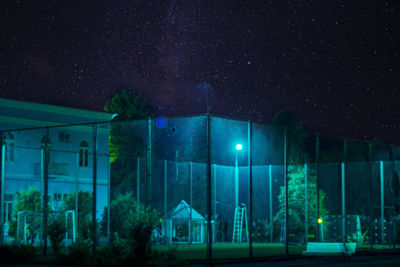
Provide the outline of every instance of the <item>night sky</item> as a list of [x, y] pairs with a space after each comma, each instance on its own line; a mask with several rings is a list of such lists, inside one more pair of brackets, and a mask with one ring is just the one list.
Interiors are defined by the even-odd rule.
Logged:
[[400, 1], [332, 1], [326, 0], [278, 1], [169, 1], [9, 1], [3, 0], [0, 7], [0, 97], [97, 110], [102, 110], [106, 100], [124, 87], [145, 95], [158, 115], [197, 114], [206, 112], [206, 90], [202, 82], [209, 82], [212, 113], [267, 123], [277, 111], [285, 108], [294, 112], [307, 130], [371, 139], [377, 137], [387, 142], [400, 143]]

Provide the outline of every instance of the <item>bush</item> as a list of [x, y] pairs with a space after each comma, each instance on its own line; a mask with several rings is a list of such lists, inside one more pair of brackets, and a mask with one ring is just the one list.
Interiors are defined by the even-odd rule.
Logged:
[[53, 218], [51, 222], [48, 226], [48, 234], [51, 244], [54, 253], [57, 254], [59, 253], [61, 245], [61, 241], [62, 242], [66, 232], [66, 230], [65, 226], [63, 222], [57, 218]]
[[151, 251], [151, 238], [153, 231], [156, 227], [159, 220], [159, 213], [155, 210], [151, 211], [149, 208], [145, 208], [141, 203], [136, 211], [137, 212], [130, 211], [128, 218], [126, 222], [129, 230], [128, 242], [131, 249], [131, 253], [137, 257], [135, 258], [141, 258]]
[[80, 241], [82, 242], [77, 242], [70, 247], [68, 255], [60, 256], [60, 263], [77, 264], [83, 264], [88, 263], [89, 260], [91, 255], [91, 245], [86, 242], [84, 242]]

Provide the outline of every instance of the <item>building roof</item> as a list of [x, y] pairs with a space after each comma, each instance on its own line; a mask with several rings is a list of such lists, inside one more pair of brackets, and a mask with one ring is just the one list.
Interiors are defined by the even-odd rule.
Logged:
[[201, 214], [191, 207], [188, 203], [183, 200], [180, 203], [167, 214], [166, 219], [183, 219], [187, 220], [190, 219], [190, 209], [192, 212], [192, 220], [205, 220], [205, 219]]
[[53, 105], [28, 102], [0, 98], [0, 130], [29, 128], [73, 124], [88, 123], [112, 120], [117, 114], [80, 109]]

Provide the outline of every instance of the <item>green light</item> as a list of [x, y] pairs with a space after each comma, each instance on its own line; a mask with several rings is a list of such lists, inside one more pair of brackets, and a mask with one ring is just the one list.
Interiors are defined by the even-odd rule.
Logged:
[[236, 146], [236, 150], [242, 150], [242, 144], [237, 144]]

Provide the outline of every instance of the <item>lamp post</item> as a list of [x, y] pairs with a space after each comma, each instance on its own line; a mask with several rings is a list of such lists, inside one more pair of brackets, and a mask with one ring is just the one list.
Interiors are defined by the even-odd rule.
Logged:
[[238, 207], [239, 205], [239, 179], [238, 162], [238, 151], [241, 151], [243, 147], [242, 148], [242, 144], [236, 144], [236, 149], [235, 166], [235, 207]]

